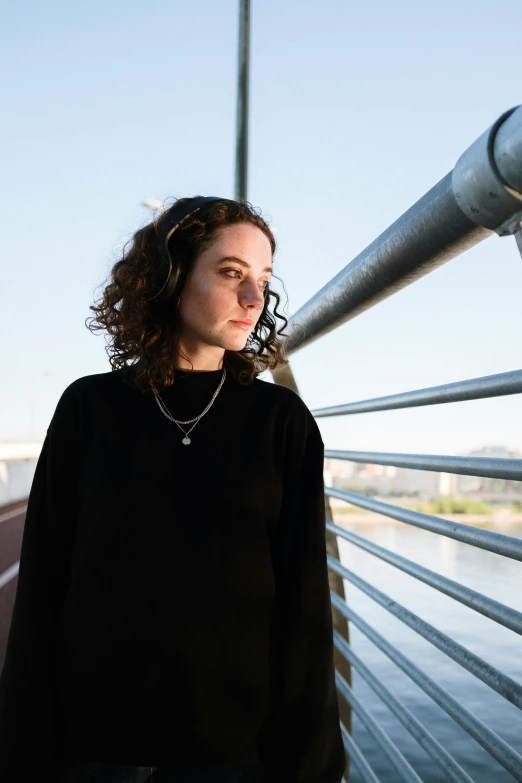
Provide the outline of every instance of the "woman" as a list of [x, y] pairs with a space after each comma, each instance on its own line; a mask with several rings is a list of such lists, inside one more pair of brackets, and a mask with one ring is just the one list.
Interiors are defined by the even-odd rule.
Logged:
[[345, 763], [334, 677], [332, 621], [326, 558], [323, 469], [324, 447], [318, 426], [304, 402], [291, 389], [256, 378], [261, 371], [286, 363], [276, 327], [278, 295], [269, 288], [276, 242], [267, 222], [247, 203], [211, 197], [184, 198], [134, 235], [131, 251], [115, 264], [90, 328], [108, 331], [111, 371], [78, 378], [63, 391], [48, 429], [32, 483], [25, 522], [15, 603], [0, 687], [0, 783], [32, 783], [43, 774], [63, 783], [166, 781], [241, 781], [341, 783]]

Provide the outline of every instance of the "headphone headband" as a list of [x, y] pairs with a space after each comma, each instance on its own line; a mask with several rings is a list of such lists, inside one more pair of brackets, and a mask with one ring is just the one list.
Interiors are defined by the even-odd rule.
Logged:
[[204, 204], [214, 201], [231, 201], [231, 199], [207, 196], [196, 196], [182, 206], [178, 207], [174, 206], [169, 212], [168, 217], [162, 222], [160, 235], [158, 239], [158, 246], [160, 258], [154, 275], [155, 279], [152, 288], [153, 294], [148, 297], [148, 301], [164, 302], [170, 298], [175, 290], [182, 271], [179, 264], [173, 265], [171, 256], [168, 248], [168, 244], [175, 230], [191, 215], [198, 211]]

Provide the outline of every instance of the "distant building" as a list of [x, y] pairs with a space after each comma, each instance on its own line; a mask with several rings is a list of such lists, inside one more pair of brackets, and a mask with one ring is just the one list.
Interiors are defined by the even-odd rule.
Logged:
[[[371, 464], [349, 462], [325, 458], [325, 485], [357, 492], [385, 496], [413, 496], [423, 500], [441, 497], [467, 496], [490, 501], [516, 499], [522, 497], [522, 482], [484, 478], [450, 473], [418, 470]], [[522, 458], [522, 453], [499, 446], [486, 446], [465, 456], [475, 456], [503, 458]]]
[[[522, 498], [522, 482], [504, 479], [498, 479], [458, 475], [457, 480], [457, 490], [460, 495], [475, 499], [482, 499], [486, 501], [505, 500], [516, 500]], [[470, 452], [468, 456], [513, 459], [522, 459], [522, 452], [515, 450], [509, 450], [502, 446], [486, 446]]]
[[38, 457], [42, 448], [43, 442], [5, 442], [0, 444], [0, 506], [23, 499], [28, 496], [35, 470]]

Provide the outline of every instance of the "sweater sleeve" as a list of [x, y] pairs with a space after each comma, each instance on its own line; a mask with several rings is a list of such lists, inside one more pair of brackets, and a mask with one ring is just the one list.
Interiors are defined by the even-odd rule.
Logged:
[[54, 675], [57, 633], [64, 603], [68, 573], [68, 553], [73, 534], [72, 526], [78, 503], [79, 409], [73, 384], [63, 392], [47, 431], [32, 481], [25, 518], [14, 606], [7, 643], [5, 661], [0, 678], [0, 783], [26, 783], [38, 779], [46, 766], [58, 760], [59, 732], [57, 717], [57, 692]]
[[341, 734], [338, 698], [335, 683], [333, 625], [326, 551], [326, 530], [324, 488], [324, 446], [320, 431], [311, 413], [303, 402], [299, 415], [287, 428], [282, 508], [273, 553], [276, 590], [271, 660], [272, 682], [272, 710], [270, 718], [261, 734], [261, 759], [265, 780], [276, 783], [340, 783], [346, 767], [345, 753]]

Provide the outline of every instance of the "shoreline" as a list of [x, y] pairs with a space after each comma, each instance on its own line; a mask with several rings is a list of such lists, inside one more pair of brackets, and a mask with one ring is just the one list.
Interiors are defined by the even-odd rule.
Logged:
[[[454, 514], [434, 514], [428, 515], [450, 521], [480, 527], [486, 527], [499, 530], [505, 528], [522, 526], [522, 513], [514, 513], [504, 509], [490, 515]], [[348, 527], [353, 524], [367, 526], [393, 525], [398, 526], [409, 524], [380, 514], [369, 512], [358, 513], [354, 512], [344, 512], [333, 507], [332, 512], [333, 522], [340, 527]]]

